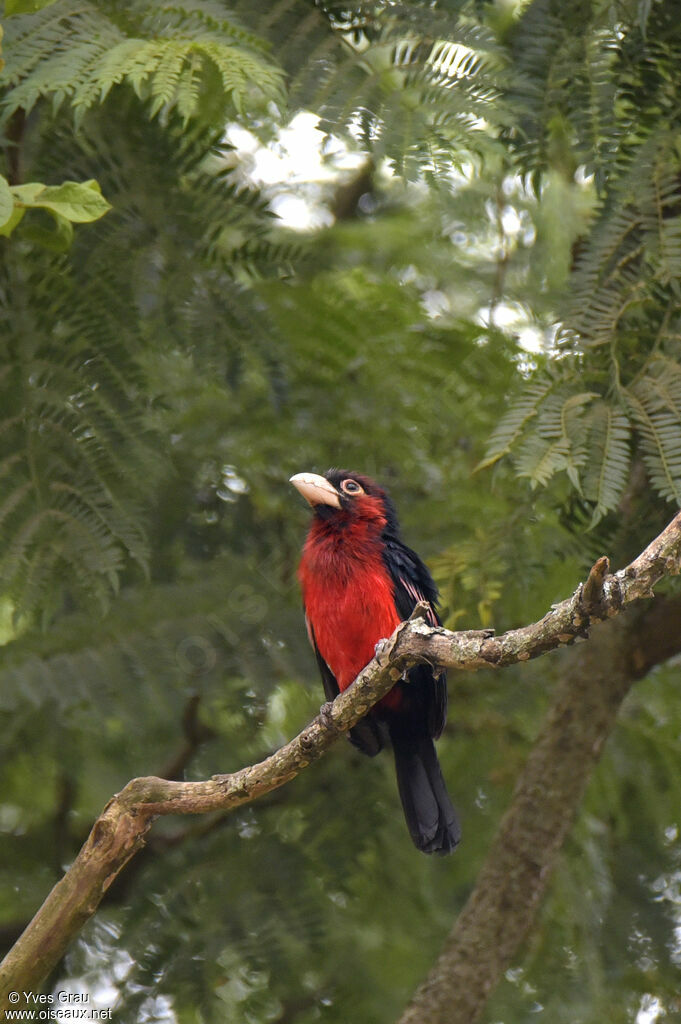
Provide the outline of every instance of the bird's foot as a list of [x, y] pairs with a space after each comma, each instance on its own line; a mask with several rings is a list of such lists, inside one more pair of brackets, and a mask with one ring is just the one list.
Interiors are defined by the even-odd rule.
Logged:
[[374, 649], [376, 659], [380, 667], [383, 667], [387, 662], [394, 646], [390, 638], [383, 638], [377, 642]]
[[323, 724], [328, 730], [337, 731], [337, 727], [333, 717], [333, 702], [326, 702], [321, 706], [319, 716]]

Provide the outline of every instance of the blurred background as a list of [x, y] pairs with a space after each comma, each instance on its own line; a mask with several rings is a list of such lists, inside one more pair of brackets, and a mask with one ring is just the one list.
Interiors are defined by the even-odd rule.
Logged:
[[[298, 732], [324, 699], [305, 633], [295, 570], [310, 515], [287, 482], [293, 473], [339, 466], [370, 474], [390, 489], [408, 542], [428, 561], [441, 590], [443, 619], [451, 628], [508, 628], [530, 622], [571, 592], [595, 558], [604, 553], [623, 566], [657, 534], [681, 501], [681, 149], [679, 145], [681, 32], [675, 3], [445, 0], [341, 3], [306, 0], [5, 2], [2, 171], [10, 186], [95, 179], [113, 209], [92, 223], [73, 225], [57, 211], [30, 209], [0, 250], [0, 944], [8, 949], [77, 852], [106, 801], [136, 775], [199, 779], [259, 760]], [[450, 677], [450, 719], [438, 750], [465, 836], [454, 857], [434, 860], [416, 853], [404, 828], [390, 755], [370, 762], [344, 741], [288, 786], [230, 815], [160, 821], [47, 985], [89, 993], [119, 1021], [389, 1024], [430, 967], [471, 887], [545, 710], [564, 655], [516, 668]], [[680, 668], [672, 659], [654, 670], [632, 693], [592, 783], [535, 930], [488, 1006], [489, 1024], [681, 1020]]]

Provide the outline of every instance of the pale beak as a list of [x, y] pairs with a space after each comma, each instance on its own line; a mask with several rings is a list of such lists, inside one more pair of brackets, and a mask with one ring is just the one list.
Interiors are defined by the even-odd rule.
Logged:
[[290, 481], [311, 506], [323, 504], [341, 509], [339, 494], [324, 476], [312, 473], [300, 473], [291, 477]]

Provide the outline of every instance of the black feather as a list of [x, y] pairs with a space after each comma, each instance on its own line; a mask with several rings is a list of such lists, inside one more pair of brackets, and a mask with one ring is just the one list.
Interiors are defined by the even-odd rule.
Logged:
[[[402, 543], [396, 533], [386, 536], [384, 531], [383, 559], [393, 582], [395, 603], [401, 620], [408, 619], [418, 601], [425, 601], [430, 604], [430, 625], [441, 625], [435, 606], [438, 596], [437, 589], [428, 569], [415, 552]], [[440, 736], [445, 726], [447, 713], [447, 685], [445, 672], [434, 673], [428, 666], [418, 666], [409, 673], [410, 686], [416, 691], [419, 706], [423, 711], [429, 735], [435, 739]]]
[[[355, 747], [368, 756], [376, 756], [383, 747], [383, 742], [378, 724], [373, 717], [366, 716], [357, 723], [348, 733], [348, 737]], [[321, 675], [324, 691], [328, 701], [333, 701], [340, 691], [335, 677], [319, 652], [312, 627], [308, 620], [307, 624], [310, 639]]]
[[[387, 719], [395, 760], [398, 787], [405, 817], [414, 844], [423, 852], [443, 854], [451, 852], [460, 840], [461, 833], [459, 821], [446, 789], [433, 741], [444, 729], [447, 711], [446, 672], [435, 672], [425, 664], [410, 670], [407, 685], [400, 684], [403, 694], [403, 707]], [[432, 625], [440, 625], [440, 620], [435, 609], [437, 589], [427, 568], [415, 552], [402, 543], [394, 529], [384, 539], [383, 559], [393, 582], [396, 607], [401, 618], [408, 618], [418, 601], [427, 601], [430, 606], [429, 620]]]
[[425, 729], [403, 715], [394, 715], [389, 722], [390, 737], [394, 753], [398, 788], [406, 821], [413, 841], [417, 848], [427, 853], [447, 854], [459, 844], [461, 833], [458, 818], [447, 791], [433, 741]]

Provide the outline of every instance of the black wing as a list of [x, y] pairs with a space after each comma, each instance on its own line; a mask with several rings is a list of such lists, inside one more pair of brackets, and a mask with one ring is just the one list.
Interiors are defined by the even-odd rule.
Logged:
[[[379, 753], [383, 746], [383, 742], [377, 725], [370, 716], [366, 716], [357, 723], [348, 733], [348, 737], [353, 745], [368, 756], [374, 756]], [[311, 623], [306, 614], [306, 623], [309, 639], [314, 651], [321, 676], [325, 694], [328, 701], [333, 701], [340, 691], [335, 677], [319, 652]]]
[[[441, 625], [436, 609], [438, 591], [428, 569], [416, 553], [395, 537], [384, 537], [384, 560], [393, 582], [396, 607], [401, 620], [407, 619], [419, 601], [425, 601], [431, 606], [427, 617], [432, 626]], [[435, 673], [427, 666], [419, 666], [409, 673], [410, 685], [415, 687], [421, 699], [430, 735], [435, 739], [441, 734], [446, 722], [447, 708], [447, 695], [446, 672]]]

